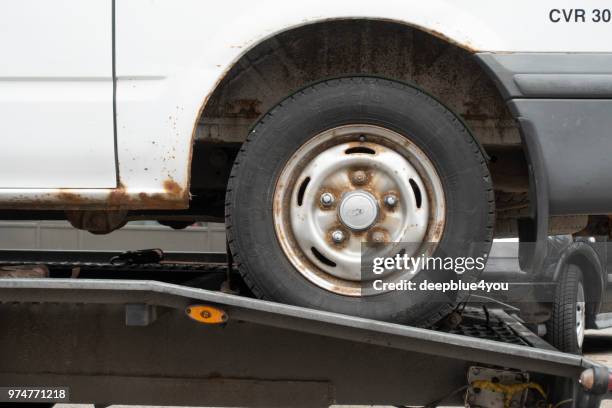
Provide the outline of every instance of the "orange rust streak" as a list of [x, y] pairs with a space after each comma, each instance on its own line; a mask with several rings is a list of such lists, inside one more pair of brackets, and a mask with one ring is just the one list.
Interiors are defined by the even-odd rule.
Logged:
[[0, 206], [3, 208], [9, 208], [13, 207], [24, 209], [52, 208], [69, 210], [88, 209], [112, 210], [119, 209], [184, 209], [189, 207], [189, 193], [187, 189], [183, 189], [177, 182], [169, 178], [163, 182], [164, 193], [149, 194], [142, 192], [135, 196], [128, 193], [126, 188], [123, 184], [119, 184], [118, 188], [111, 190], [106, 199], [101, 201], [84, 196], [73, 190], [60, 189], [56, 194], [47, 194], [43, 197], [30, 201], [10, 203]]
[[182, 190], [183, 190], [179, 184], [175, 181], [171, 179], [170, 179], [163, 181], [164, 190], [168, 193], [172, 195], [179, 196], [182, 194]]

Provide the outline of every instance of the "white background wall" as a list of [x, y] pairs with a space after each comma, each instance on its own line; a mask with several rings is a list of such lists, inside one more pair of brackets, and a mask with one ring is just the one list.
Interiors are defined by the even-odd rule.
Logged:
[[211, 223], [199, 223], [182, 230], [174, 230], [154, 222], [131, 222], [121, 229], [105, 235], [96, 235], [72, 228], [69, 223], [62, 221], [0, 221], [0, 249], [74, 250], [93, 250], [116, 251], [133, 250], [151, 248], [160, 248], [166, 251], [210, 252], [225, 252], [225, 229], [223, 224]]

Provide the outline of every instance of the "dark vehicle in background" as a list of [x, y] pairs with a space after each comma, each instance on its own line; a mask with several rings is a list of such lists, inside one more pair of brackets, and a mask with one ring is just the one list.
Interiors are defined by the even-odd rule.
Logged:
[[612, 288], [608, 276], [608, 240], [604, 237], [573, 237], [569, 235], [548, 237], [548, 254], [541, 269], [532, 273], [524, 272], [521, 268], [518, 254], [520, 245], [517, 240], [495, 240], [487, 265], [482, 277], [485, 281], [509, 282], [509, 290], [486, 295], [500, 301], [516, 307], [522, 320], [532, 327], [533, 331], [543, 336], [553, 345], [564, 352], [581, 353], [585, 330], [612, 327]]

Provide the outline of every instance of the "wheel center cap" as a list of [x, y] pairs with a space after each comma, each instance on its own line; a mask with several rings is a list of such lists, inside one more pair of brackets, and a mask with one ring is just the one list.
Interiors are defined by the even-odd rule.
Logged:
[[376, 220], [378, 216], [378, 206], [375, 197], [367, 191], [357, 190], [346, 194], [343, 198], [338, 209], [340, 219], [344, 225], [353, 230], [364, 230], [370, 227]]

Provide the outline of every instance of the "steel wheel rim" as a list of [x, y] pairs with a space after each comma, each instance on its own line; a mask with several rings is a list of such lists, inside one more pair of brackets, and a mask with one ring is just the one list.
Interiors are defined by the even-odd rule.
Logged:
[[[276, 235], [285, 255], [301, 275], [316, 285], [333, 293], [350, 296], [367, 296], [384, 293], [373, 289], [369, 280], [365, 280], [360, 271], [362, 242], [385, 242], [384, 251], [386, 255], [409, 251], [409, 255], [431, 255], [443, 235], [445, 218], [445, 201], [442, 183], [432, 162], [422, 150], [407, 138], [389, 129], [377, 126], [356, 124], [338, 127], [319, 133], [299, 148], [282, 169], [275, 187], [273, 209]], [[389, 271], [377, 278], [387, 282], [395, 282], [414, 277], [418, 271]], [[411, 242], [408, 247], [397, 242]]]
[[582, 346], [585, 334], [586, 309], [586, 305], [584, 291], [584, 287], [580, 281], [578, 284], [578, 289], [576, 307], [576, 326], [577, 344], [580, 349]]

